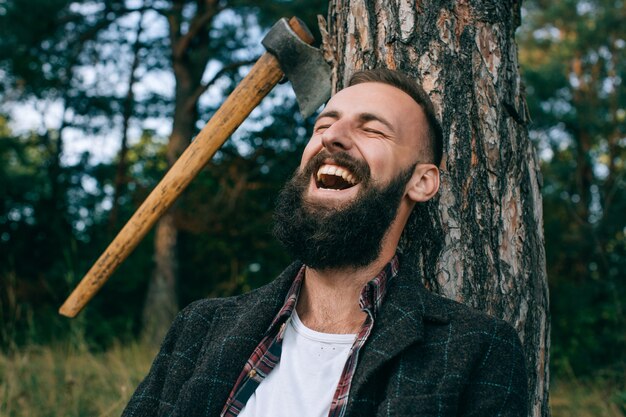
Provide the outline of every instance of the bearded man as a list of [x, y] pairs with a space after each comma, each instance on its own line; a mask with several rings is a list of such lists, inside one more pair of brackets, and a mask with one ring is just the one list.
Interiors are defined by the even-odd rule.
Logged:
[[527, 416], [527, 380], [522, 349], [516, 333], [508, 324], [428, 292], [398, 251], [399, 240], [415, 206], [432, 198], [439, 191], [439, 166], [442, 156], [442, 133], [429, 98], [419, 85], [401, 73], [381, 69], [355, 73], [346, 88], [332, 97], [318, 117], [298, 170], [280, 193], [275, 214], [275, 234], [297, 261], [270, 284], [250, 293], [226, 299], [206, 299], [193, 303], [177, 316], [147, 377], [139, 386], [124, 412], [124, 416], [241, 416], [246, 417], [333, 416]]

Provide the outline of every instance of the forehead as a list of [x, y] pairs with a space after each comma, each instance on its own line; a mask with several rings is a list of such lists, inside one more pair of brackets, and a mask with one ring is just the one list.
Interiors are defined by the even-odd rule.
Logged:
[[387, 84], [376, 82], [367, 82], [345, 88], [334, 95], [328, 102], [325, 109], [332, 110], [342, 110], [354, 112], [369, 111], [375, 110], [386, 113], [401, 112], [410, 112], [421, 113], [421, 107], [405, 92], [397, 88]]
[[414, 138], [420, 135], [415, 135], [416, 131], [424, 131], [426, 124], [425, 114], [415, 100], [402, 90], [387, 84], [375, 82], [367, 82], [345, 88], [333, 96], [328, 102], [324, 109], [323, 113], [332, 112], [342, 117], [351, 117], [358, 118], [365, 114], [378, 116], [388, 122], [397, 134], [406, 134]]

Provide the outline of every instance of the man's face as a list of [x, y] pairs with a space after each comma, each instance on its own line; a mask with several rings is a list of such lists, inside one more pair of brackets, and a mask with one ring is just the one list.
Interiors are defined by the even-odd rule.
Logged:
[[281, 192], [276, 205], [274, 234], [294, 256], [313, 268], [324, 269], [366, 266], [378, 257], [386, 234], [397, 215], [398, 209], [406, 195], [406, 187], [413, 174], [419, 151], [418, 143], [424, 129], [425, 119], [419, 106], [404, 92], [383, 84], [367, 83], [345, 89], [332, 98], [318, 119], [311, 139], [304, 152], [300, 168]]
[[[300, 166], [301, 173], [315, 156], [323, 151], [328, 156], [312, 174], [304, 199], [313, 202], [323, 203], [331, 207], [340, 207], [355, 199], [363, 185], [363, 172], [366, 168], [370, 172], [372, 182], [380, 187], [387, 184], [410, 166], [417, 162], [426, 142], [427, 123], [422, 109], [412, 98], [402, 91], [392, 86], [380, 83], [363, 83], [344, 89], [332, 97], [316, 121], [312, 136], [304, 151]], [[348, 165], [334, 156], [339, 154], [343, 154], [360, 163], [365, 169], [355, 172], [355, 164]]]

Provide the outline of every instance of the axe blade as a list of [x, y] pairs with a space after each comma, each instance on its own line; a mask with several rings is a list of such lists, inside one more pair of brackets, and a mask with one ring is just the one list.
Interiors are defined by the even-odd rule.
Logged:
[[[291, 83], [302, 114], [305, 118], [309, 116], [330, 98], [331, 90], [331, 70], [320, 49], [311, 46], [303, 41], [292, 29], [287, 20], [283, 18], [278, 21], [270, 30], [262, 41], [263, 46], [278, 59], [280, 66], [286, 77]], [[301, 26], [306, 27], [303, 23]]]

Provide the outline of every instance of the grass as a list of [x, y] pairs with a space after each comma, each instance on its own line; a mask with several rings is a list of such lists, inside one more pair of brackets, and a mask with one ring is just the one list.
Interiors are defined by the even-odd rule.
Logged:
[[626, 409], [626, 394], [614, 391], [601, 381], [593, 383], [576, 381], [558, 381], [551, 387], [551, 395], [550, 404], [553, 417], [624, 417], [623, 409]]
[[0, 416], [7, 417], [87, 416], [94, 417], [119, 416], [132, 393], [137, 385], [147, 372], [155, 352], [136, 344], [124, 346], [116, 345], [103, 353], [91, 353], [84, 344], [76, 346], [69, 345], [31, 346], [7, 356], [0, 354]]
[[[92, 417], [119, 416], [136, 386], [147, 373], [155, 351], [139, 344], [115, 345], [105, 352], [97, 353], [90, 352], [84, 343], [69, 343], [50, 346], [31, 346], [17, 350], [11, 354], [0, 354], [0, 416], [9, 417], [87, 416]], [[571, 374], [553, 379], [550, 402], [553, 417], [624, 417], [626, 409], [626, 378], [598, 377], [591, 380], [579, 380]]]
[[553, 417], [624, 417], [626, 413], [626, 376], [624, 372], [614, 371], [610, 373], [600, 372], [593, 377], [582, 379], [576, 377], [571, 370], [554, 378], [550, 387], [550, 405]]

